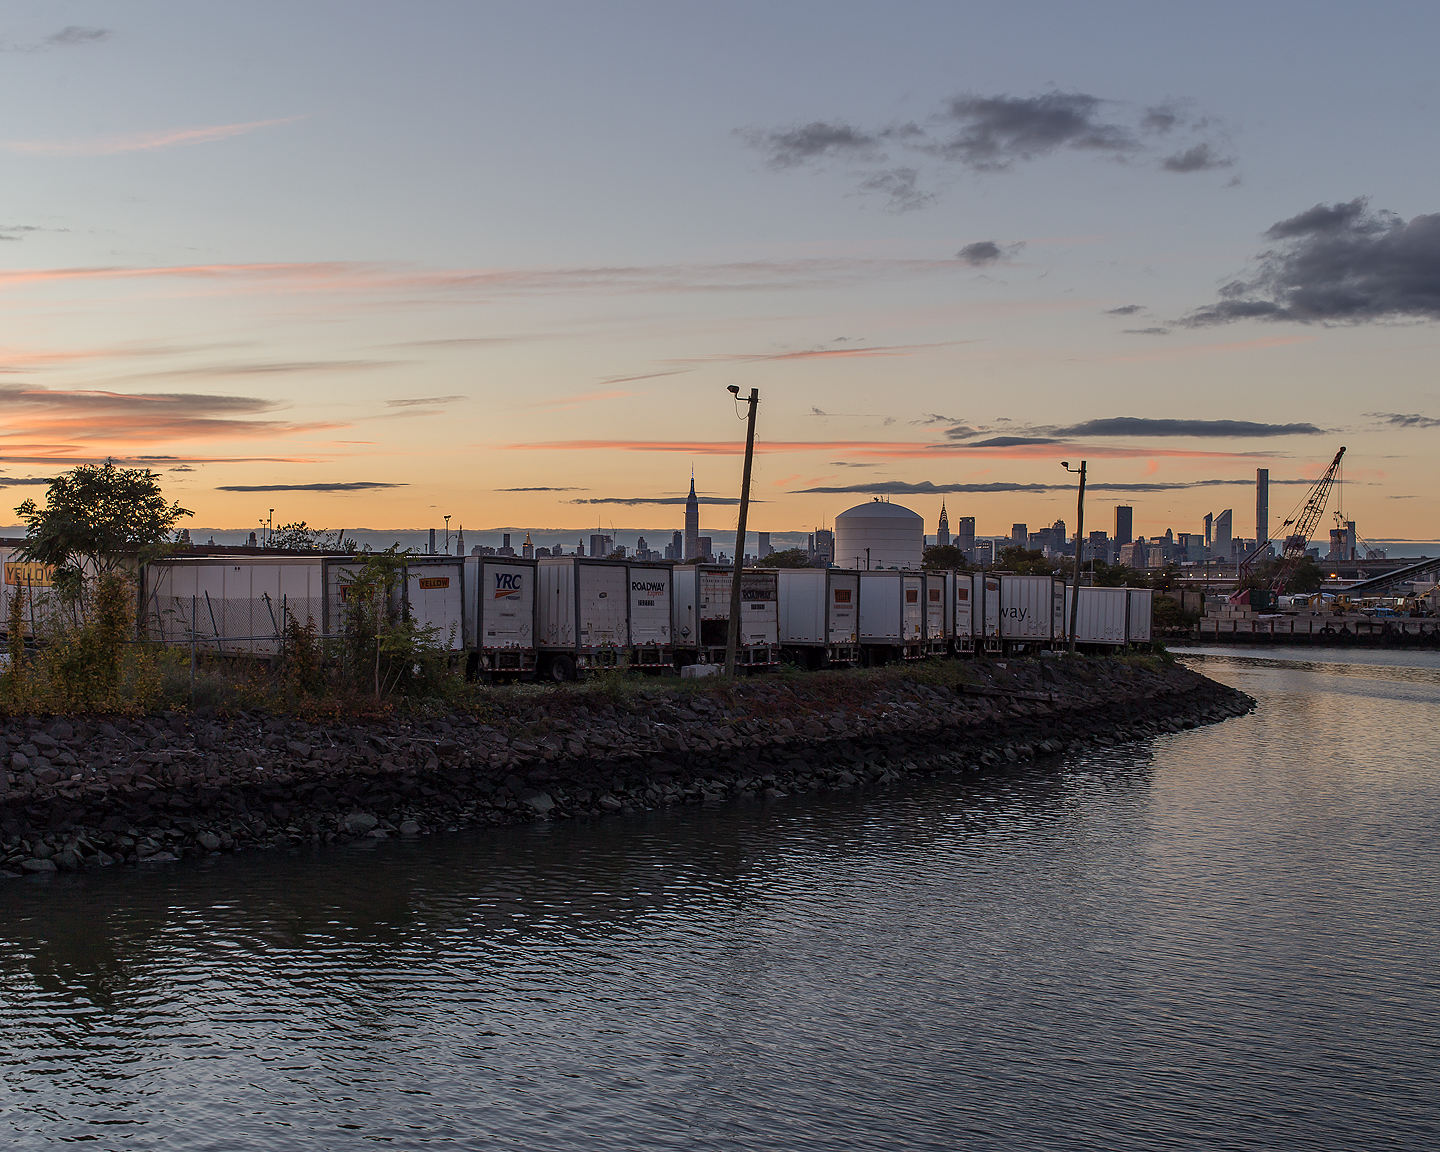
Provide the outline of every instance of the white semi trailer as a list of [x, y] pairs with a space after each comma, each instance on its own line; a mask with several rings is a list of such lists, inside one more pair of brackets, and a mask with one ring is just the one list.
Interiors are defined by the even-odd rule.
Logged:
[[884, 663], [894, 659], [921, 659], [924, 655], [925, 606], [922, 601], [923, 579], [920, 573], [890, 569], [859, 572], [859, 639], [864, 663]]
[[[1078, 610], [1076, 614], [1076, 643], [1082, 645], [1124, 646], [1129, 639], [1127, 625], [1129, 589], [1121, 587], [1081, 587], [1079, 592]], [[1074, 601], [1074, 590], [1067, 586], [1065, 594], [1064, 627], [1064, 638], [1068, 644], [1072, 605]]]
[[19, 558], [21, 541], [7, 541], [0, 544], [0, 562], [3, 566], [3, 577], [0, 581], [0, 631], [7, 634], [12, 599], [18, 598], [21, 603], [22, 635], [31, 635], [37, 631], [44, 631], [45, 623], [51, 611], [51, 602], [53, 566], [24, 561]]
[[787, 657], [814, 669], [834, 665], [852, 665], [859, 660], [858, 627], [859, 573], [840, 569], [777, 569], [779, 641]]
[[931, 571], [923, 572], [924, 587], [922, 597], [925, 606], [924, 637], [926, 655], [944, 656], [950, 652], [955, 629], [956, 585], [959, 578], [954, 571]]
[[[733, 572], [727, 565], [677, 565], [674, 569], [673, 630], [678, 665], [723, 663], [727, 646]], [[741, 594], [740, 647], [736, 657], [737, 665], [751, 671], [778, 666], [780, 656], [777, 569], [747, 569], [742, 573]]]
[[538, 662], [538, 575], [536, 561], [516, 558], [470, 556], [465, 558], [466, 646], [470, 652], [474, 673], [492, 679], [502, 677], [511, 678], [534, 673]]
[[190, 645], [193, 636], [198, 650], [223, 655], [273, 656], [280, 651], [288, 619], [327, 635], [330, 626], [325, 591], [327, 567], [341, 558], [314, 556], [268, 556], [224, 555], [167, 558], [144, 565], [140, 572], [139, 600], [144, 634], [156, 642]]
[[1006, 652], [1035, 651], [1049, 647], [1063, 636], [1064, 586], [1062, 580], [1050, 575], [1029, 575], [999, 574], [1000, 603], [1000, 633]]
[[537, 559], [539, 639], [539, 675], [556, 681], [573, 680], [580, 674], [600, 668], [619, 667], [629, 640], [628, 616], [629, 612], [628, 566], [625, 562], [567, 556]]
[[630, 667], [653, 672], [673, 668], [675, 663], [673, 607], [674, 577], [671, 564], [631, 564], [628, 568], [629, 626], [628, 646]]

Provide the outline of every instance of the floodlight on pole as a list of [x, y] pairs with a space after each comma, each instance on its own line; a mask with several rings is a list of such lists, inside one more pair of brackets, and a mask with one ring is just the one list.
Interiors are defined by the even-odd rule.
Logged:
[[1073, 655], [1076, 651], [1076, 644], [1082, 551], [1083, 547], [1083, 514], [1084, 496], [1088, 462], [1082, 460], [1078, 469], [1071, 467], [1068, 461], [1061, 462], [1066, 471], [1078, 474], [1079, 478], [1077, 504], [1077, 519], [1075, 539], [1074, 573], [1072, 599], [1069, 624], [1069, 638], [1068, 651]]

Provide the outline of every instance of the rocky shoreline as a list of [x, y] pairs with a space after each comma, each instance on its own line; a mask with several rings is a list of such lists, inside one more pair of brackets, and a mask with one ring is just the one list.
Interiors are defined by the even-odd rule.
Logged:
[[0, 877], [163, 863], [234, 850], [410, 836], [465, 827], [625, 813], [665, 806], [868, 786], [940, 771], [980, 771], [1084, 746], [1121, 743], [1243, 715], [1255, 707], [1252, 698], [1181, 667], [1154, 661], [1082, 658], [957, 663], [936, 674], [932, 666], [677, 686], [671, 681], [631, 690], [529, 688], [497, 691], [491, 715], [315, 723], [258, 714], [221, 717], [206, 709], [147, 717], [9, 718], [0, 729]]

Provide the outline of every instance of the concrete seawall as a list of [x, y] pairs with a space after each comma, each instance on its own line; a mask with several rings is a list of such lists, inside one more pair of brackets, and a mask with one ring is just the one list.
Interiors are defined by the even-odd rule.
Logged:
[[1245, 714], [1255, 701], [1189, 670], [1155, 660], [1045, 659], [816, 675], [703, 687], [647, 687], [622, 691], [525, 689], [497, 693], [490, 716], [310, 723], [287, 717], [171, 715], [141, 718], [13, 718], [1, 725], [0, 872], [10, 876], [130, 864], [157, 864], [216, 852], [412, 835], [477, 825], [608, 815], [670, 805], [881, 785], [912, 775], [946, 771], [983, 771], [1081, 746], [1124, 742]]

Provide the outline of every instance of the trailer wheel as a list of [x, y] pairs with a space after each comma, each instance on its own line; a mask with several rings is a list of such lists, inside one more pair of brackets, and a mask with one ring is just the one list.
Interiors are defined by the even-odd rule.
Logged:
[[560, 655], [553, 659], [549, 668], [549, 675], [551, 680], [558, 683], [576, 680], [576, 670], [574, 661], [570, 656]]

